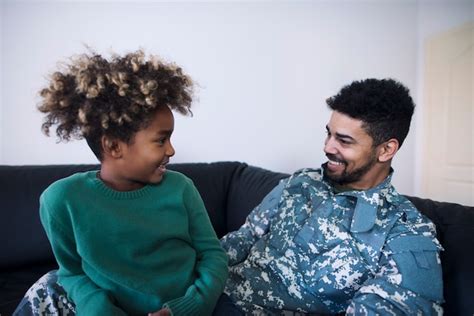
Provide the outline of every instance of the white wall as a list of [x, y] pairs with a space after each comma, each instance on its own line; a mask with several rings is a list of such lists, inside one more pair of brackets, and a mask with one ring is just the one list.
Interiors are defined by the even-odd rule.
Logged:
[[[238, 160], [277, 171], [291, 172], [301, 167], [318, 166], [325, 160], [322, 149], [329, 112], [326, 108], [325, 99], [353, 80], [371, 77], [393, 77], [405, 83], [412, 91], [413, 97], [417, 96], [417, 66], [420, 37], [417, 32], [420, 16], [419, 11], [427, 8], [415, 1], [384, 1], [228, 2], [224, 1], [184, 3], [144, 2], [38, 2], [32, 1], [5, 1], [2, 12], [1, 82], [0, 117], [0, 164], [96, 163], [84, 141], [57, 144], [54, 137], [46, 138], [40, 131], [42, 116], [35, 109], [38, 99], [37, 92], [45, 83], [45, 75], [55, 70], [56, 63], [75, 53], [84, 52], [86, 43], [105, 55], [111, 51], [122, 53], [142, 47], [149, 53], [157, 53], [180, 64], [200, 84], [192, 118], [176, 115], [176, 128], [173, 140], [177, 152], [172, 162], [206, 162], [224, 160]], [[411, 132], [393, 164], [397, 171], [393, 181], [401, 193], [411, 194], [415, 191], [415, 141], [418, 128], [415, 120]]]

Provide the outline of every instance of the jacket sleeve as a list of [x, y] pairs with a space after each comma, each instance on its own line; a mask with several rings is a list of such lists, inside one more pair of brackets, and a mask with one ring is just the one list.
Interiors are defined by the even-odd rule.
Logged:
[[268, 232], [271, 220], [277, 213], [279, 204], [288, 179], [284, 179], [269, 193], [265, 197], [259, 205], [255, 207], [247, 217], [245, 222], [239, 229], [224, 236], [221, 240], [221, 244], [227, 253], [229, 260], [229, 266], [235, 265], [245, 260], [247, 257], [252, 246], [264, 235]]
[[197, 257], [197, 261], [195, 267], [195, 272], [196, 278], [194, 282], [187, 290], [184, 296], [168, 301], [163, 306], [171, 310], [173, 316], [182, 315], [211, 315], [215, 305], [224, 288], [228, 273], [227, 262], [227, 257], [220, 244], [209, 218], [204, 204], [197, 190], [190, 180], [184, 192], [184, 202], [189, 214], [189, 233], [191, 237], [193, 247], [196, 251]]
[[374, 278], [367, 280], [357, 292], [347, 310], [347, 315], [374, 315], [378, 313], [397, 315], [439, 315], [443, 313], [441, 305], [443, 301], [443, 287], [441, 263], [439, 253], [442, 249], [435, 237], [436, 233], [434, 225], [425, 218], [419, 214], [408, 223], [404, 223], [399, 219], [389, 235], [387, 241], [382, 250], [379, 268]]
[[99, 315], [103, 316], [110, 315], [126, 315], [121, 309], [114, 305], [114, 299], [108, 292], [96, 286], [83, 271], [81, 265], [81, 258], [76, 251], [76, 246], [73, 229], [65, 217], [67, 212], [64, 210], [60, 209], [60, 204], [56, 203], [47, 203], [51, 201], [42, 194], [40, 201], [40, 218], [51, 244], [52, 249], [59, 266], [58, 273], [59, 282], [63, 287], [76, 306], [76, 315]]

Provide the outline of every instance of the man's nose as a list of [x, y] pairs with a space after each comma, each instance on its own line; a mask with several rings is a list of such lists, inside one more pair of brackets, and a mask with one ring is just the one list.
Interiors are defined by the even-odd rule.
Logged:
[[327, 137], [324, 144], [324, 148], [323, 149], [325, 153], [334, 154], [338, 153], [337, 152], [337, 148], [336, 148], [334, 140], [330, 137]]

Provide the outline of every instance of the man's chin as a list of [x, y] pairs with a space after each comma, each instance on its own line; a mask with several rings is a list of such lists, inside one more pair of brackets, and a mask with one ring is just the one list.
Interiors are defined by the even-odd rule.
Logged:
[[323, 164], [323, 170], [325, 177], [332, 181], [337, 182], [340, 180], [342, 175], [338, 172], [334, 171], [329, 168], [328, 169], [328, 164], [327, 162]]
[[337, 174], [328, 170], [324, 169], [324, 174], [325, 178], [334, 184], [336, 184], [340, 186], [343, 186], [348, 184], [351, 182], [348, 182], [346, 177], [339, 174]]
[[340, 185], [343, 185], [344, 184], [344, 180], [341, 177], [328, 174], [326, 174], [326, 178], [330, 181], [334, 183], [336, 183]]

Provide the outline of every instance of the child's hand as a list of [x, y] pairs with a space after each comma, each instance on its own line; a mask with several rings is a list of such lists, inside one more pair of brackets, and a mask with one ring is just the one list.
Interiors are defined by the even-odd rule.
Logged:
[[171, 315], [170, 311], [166, 308], [163, 308], [159, 310], [158, 311], [153, 313], [149, 313], [148, 316], [169, 316]]

